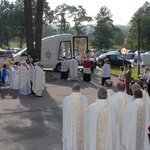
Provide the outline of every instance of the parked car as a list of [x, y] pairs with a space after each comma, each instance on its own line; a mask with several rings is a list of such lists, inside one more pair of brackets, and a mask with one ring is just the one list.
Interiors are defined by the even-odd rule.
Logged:
[[[134, 66], [137, 66], [138, 65], [138, 54], [135, 54], [134, 59]], [[140, 53], [140, 60], [139, 61], [142, 62], [142, 55], [145, 53]]]
[[[142, 50], [140, 50], [140, 54], [146, 53]], [[134, 53], [138, 55], [138, 51], [134, 51], [136, 52]]]
[[134, 65], [134, 61], [135, 53], [128, 53], [123, 57], [126, 59], [130, 61], [131, 63], [132, 68]]
[[143, 54], [150, 54], [150, 51], [147, 51]]
[[127, 53], [135, 53], [137, 51], [133, 50], [128, 50]]
[[101, 67], [102, 65], [103, 67], [104, 61], [107, 57], [108, 58], [111, 65], [111, 66], [115, 66], [119, 67], [123, 65], [123, 64], [127, 66], [127, 65], [131, 65], [131, 62], [128, 60], [122, 57], [121, 56], [120, 54], [112, 53], [104, 53], [106, 54], [101, 54], [98, 59], [97, 61], [97, 65]]

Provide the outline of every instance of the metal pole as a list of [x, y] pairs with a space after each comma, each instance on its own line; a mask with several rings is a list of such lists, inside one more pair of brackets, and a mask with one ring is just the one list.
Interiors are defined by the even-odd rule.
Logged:
[[60, 34], [62, 34], [62, 30], [63, 20], [63, 12], [61, 15], [61, 25]]
[[138, 76], [139, 78], [140, 70], [140, 20], [138, 18]]

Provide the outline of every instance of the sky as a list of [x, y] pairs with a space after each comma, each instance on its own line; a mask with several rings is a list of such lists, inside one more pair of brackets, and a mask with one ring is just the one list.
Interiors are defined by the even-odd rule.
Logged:
[[[110, 11], [113, 16], [112, 18], [115, 25], [127, 25], [128, 23], [131, 19], [134, 14], [139, 8], [143, 6], [143, 5], [146, 1], [150, 2], [150, 0], [47, 0], [48, 3], [49, 1], [49, 6], [50, 6], [52, 10], [56, 8], [56, 6], [61, 5], [64, 3], [71, 6], [73, 5], [77, 7], [77, 6], [82, 5], [82, 6], [86, 11], [88, 16], [94, 17], [99, 11], [101, 7], [106, 6]], [[16, 0], [9, 0], [11, 2]]]

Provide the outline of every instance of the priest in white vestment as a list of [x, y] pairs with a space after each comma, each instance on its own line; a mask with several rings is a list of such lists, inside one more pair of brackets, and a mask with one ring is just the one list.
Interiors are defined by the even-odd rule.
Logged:
[[62, 139], [63, 143], [63, 150], [87, 150], [86, 145], [87, 145], [85, 141], [86, 141], [86, 136], [85, 117], [85, 113], [87, 108], [89, 104], [87, 97], [81, 94], [80, 90], [80, 86], [78, 83], [74, 83], [72, 87], [72, 95], [71, 93], [68, 97], [67, 95], [63, 101], [63, 135]]
[[78, 63], [76, 59], [75, 58], [74, 56], [73, 58], [70, 62], [69, 70], [70, 72], [70, 79], [73, 80], [78, 80]]
[[88, 108], [87, 113], [86, 111], [87, 129], [87, 150], [116, 150], [116, 144], [115, 146], [116, 140], [116, 129], [118, 118], [117, 109], [113, 106], [108, 103], [107, 98], [107, 90], [103, 87], [101, 86], [98, 90], [97, 97], [98, 97], [95, 103], [91, 104]]
[[25, 61], [24, 60], [21, 64], [21, 66], [19, 68], [19, 93], [23, 95], [27, 95], [31, 93], [31, 89], [30, 78], [29, 70], [27, 69], [27, 65]]
[[143, 94], [143, 100], [146, 102], [150, 102], [150, 98], [148, 92], [147, 91], [143, 89], [143, 82], [142, 81], [138, 81], [137, 84], [139, 84], [140, 87]]
[[41, 65], [41, 62], [37, 62], [35, 67], [33, 80], [33, 84], [32, 89], [36, 96], [41, 97], [42, 96], [45, 85], [43, 81], [45, 77], [43, 73], [43, 71], [41, 67], [42, 63]]
[[113, 82], [109, 79], [107, 79], [104, 84], [104, 85], [107, 90], [107, 98], [108, 98], [113, 95], [115, 94], [115, 93], [112, 88], [113, 84]]
[[133, 98], [125, 92], [125, 83], [121, 82], [118, 82], [117, 85], [117, 91], [114, 95], [110, 96], [108, 100], [109, 104], [110, 104], [117, 108], [118, 116], [118, 120], [117, 129], [118, 127], [117, 134], [117, 143], [116, 141], [117, 146], [116, 150], [118, 150], [118, 147], [120, 147], [120, 135], [121, 137], [120, 133], [121, 127], [120, 129], [120, 124], [122, 113], [124, 110], [127, 104], [133, 101]]
[[150, 145], [148, 137], [148, 128], [150, 125], [150, 103], [145, 103], [142, 98], [143, 96], [143, 95], [141, 90], [135, 90], [133, 94], [135, 100], [127, 105], [122, 115], [122, 120], [121, 124], [122, 128], [121, 133], [122, 137], [121, 138], [121, 148], [124, 150], [150, 150]]
[[118, 112], [118, 113], [119, 118], [124, 110], [125, 106], [129, 103], [133, 101], [132, 97], [128, 95], [125, 91], [125, 83], [121, 82], [118, 82], [117, 85], [117, 91], [114, 95], [110, 96], [108, 100], [110, 104], [116, 107]]

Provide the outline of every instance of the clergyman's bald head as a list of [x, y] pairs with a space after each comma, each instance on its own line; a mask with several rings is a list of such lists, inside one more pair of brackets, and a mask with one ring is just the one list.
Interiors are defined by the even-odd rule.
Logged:
[[97, 97], [100, 99], [106, 99], [107, 97], [107, 91], [105, 87], [101, 86], [100, 86], [97, 93]]
[[113, 83], [110, 79], [108, 79], [106, 80], [104, 85], [106, 86], [104, 87], [112, 87]]
[[121, 82], [118, 82], [117, 85], [117, 90], [120, 91], [124, 91], [125, 89], [125, 83]]
[[81, 88], [79, 83], [74, 83], [72, 86], [72, 91], [76, 92], [74, 91], [78, 92], [76, 91], [80, 91]]
[[139, 89], [137, 90], [135, 90], [133, 94], [134, 98], [134, 99], [143, 98], [143, 92]]
[[133, 94], [135, 90], [139, 90], [140, 89], [140, 85], [138, 84], [133, 84], [131, 87], [132, 92]]

